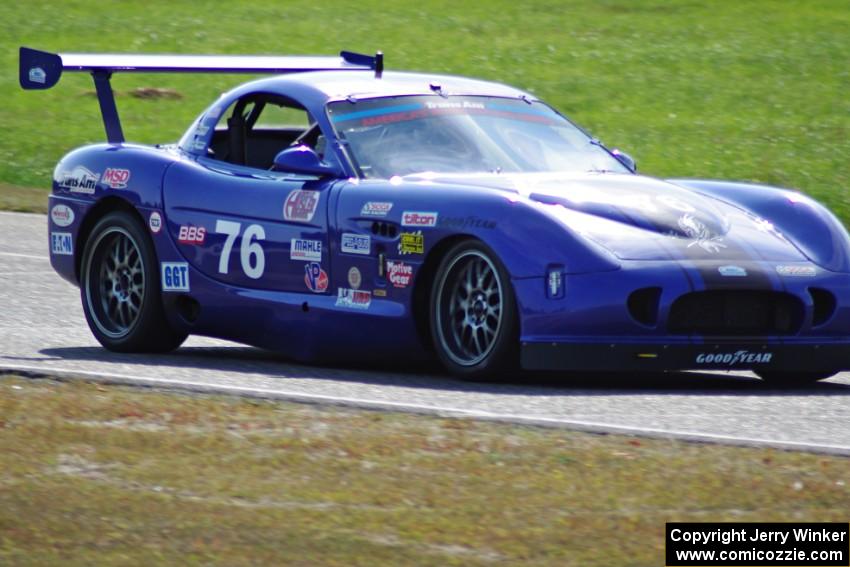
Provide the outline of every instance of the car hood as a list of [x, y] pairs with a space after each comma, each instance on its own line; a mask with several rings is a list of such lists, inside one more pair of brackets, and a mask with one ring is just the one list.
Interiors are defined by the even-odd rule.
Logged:
[[568, 228], [600, 244], [622, 259], [637, 260], [657, 260], [684, 259], [725, 261], [729, 260], [806, 261], [805, 256], [767, 220], [741, 208], [666, 181], [638, 175], [609, 173], [548, 174], [494, 174], [470, 176], [430, 177], [429, 182], [459, 184], [491, 188], [518, 194], [532, 202], [551, 206], [542, 208]]

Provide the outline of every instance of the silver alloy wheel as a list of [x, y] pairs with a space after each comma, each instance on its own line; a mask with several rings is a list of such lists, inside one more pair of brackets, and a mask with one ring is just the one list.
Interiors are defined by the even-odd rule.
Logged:
[[114, 226], [108, 228], [97, 236], [97, 240], [92, 245], [92, 252], [88, 256], [84, 271], [86, 302], [93, 321], [100, 331], [111, 338], [118, 339], [126, 336], [137, 322], [141, 311], [145, 296], [145, 269], [138, 244], [124, 228]]
[[496, 267], [487, 255], [477, 250], [469, 250], [457, 256], [446, 269], [439, 283], [436, 305], [436, 322], [438, 337], [444, 352], [458, 365], [470, 367], [480, 363], [491, 353], [496, 343], [502, 325], [504, 301], [502, 285]]

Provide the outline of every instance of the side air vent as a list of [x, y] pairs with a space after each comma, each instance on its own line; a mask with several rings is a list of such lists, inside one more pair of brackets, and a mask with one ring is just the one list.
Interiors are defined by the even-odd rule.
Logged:
[[783, 292], [752, 290], [712, 290], [701, 292], [694, 292], [681, 295], [672, 305], [668, 321], [668, 330], [674, 334], [693, 334], [713, 336], [790, 335], [798, 332], [802, 324], [804, 309], [803, 303], [793, 295]]
[[837, 304], [835, 296], [829, 291], [819, 288], [808, 288], [813, 301], [813, 317], [812, 326], [815, 327], [826, 324], [832, 317], [835, 311]]
[[372, 223], [371, 228], [371, 232], [376, 235], [389, 238], [394, 238], [397, 234], [397, 229], [395, 225], [389, 223], [376, 221]]
[[176, 301], [176, 306], [178, 314], [188, 323], [192, 324], [195, 323], [200, 313], [200, 304], [192, 297], [185, 295], [179, 295]]
[[649, 327], [653, 327], [657, 324], [659, 303], [662, 290], [660, 287], [649, 287], [636, 290], [629, 295], [627, 302], [627, 306], [631, 317], [640, 324]]

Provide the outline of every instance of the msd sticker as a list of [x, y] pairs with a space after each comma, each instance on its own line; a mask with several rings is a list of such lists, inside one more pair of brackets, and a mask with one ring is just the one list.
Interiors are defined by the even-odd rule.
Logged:
[[402, 226], [409, 227], [433, 227], [437, 225], [438, 213], [436, 212], [415, 212], [405, 211], [402, 215]]
[[371, 293], [367, 291], [358, 290], [343, 288], [338, 288], [338, 296], [336, 302], [336, 306], [358, 309], [368, 309], [371, 303]]
[[326, 291], [328, 286], [328, 274], [322, 269], [320, 264], [316, 262], [311, 262], [305, 265], [305, 283], [308, 289], [315, 293], [322, 293]]
[[130, 170], [117, 168], [107, 168], [102, 175], [102, 182], [109, 187], [115, 189], [121, 189], [126, 188], [131, 174]]
[[393, 202], [366, 202], [361, 209], [361, 216], [382, 217], [386, 216], [389, 213], [393, 206]]
[[290, 259], [295, 260], [317, 261], [321, 261], [322, 255], [322, 241], [318, 240], [296, 239], [291, 239], [290, 254]]
[[73, 245], [72, 234], [70, 233], [50, 232], [51, 248], [51, 252], [55, 255], [73, 255]]
[[161, 262], [161, 279], [163, 291], [190, 291], [189, 275], [188, 268], [188, 263], [184, 262]]
[[182, 244], [186, 244], [199, 245], [204, 243], [206, 231], [205, 227], [199, 226], [195, 226], [181, 225], [179, 229], [178, 238], [178, 242]]
[[369, 235], [361, 235], [350, 233], [343, 233], [341, 239], [341, 249], [343, 253], [357, 254], [364, 255], [370, 255], [371, 240]]
[[389, 282], [396, 288], [406, 288], [411, 282], [413, 275], [413, 267], [410, 265], [400, 261], [387, 261], [387, 277]]
[[319, 202], [320, 194], [318, 191], [299, 190], [294, 190], [288, 196], [285, 202], [283, 210], [283, 215], [285, 220], [295, 221], [310, 222], [313, 218]]
[[58, 204], [53, 207], [50, 212], [50, 217], [53, 223], [61, 227], [66, 227], [70, 225], [74, 222], [75, 218], [73, 210], [69, 207], [63, 204]]

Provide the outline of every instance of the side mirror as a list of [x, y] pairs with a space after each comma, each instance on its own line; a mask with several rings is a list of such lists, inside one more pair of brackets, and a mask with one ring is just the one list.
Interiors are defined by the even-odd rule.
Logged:
[[615, 148], [616, 149], [611, 150], [611, 154], [630, 171], [633, 173], [637, 173], [637, 166], [635, 161], [630, 155]]
[[275, 156], [273, 164], [273, 170], [303, 174], [338, 177], [342, 175], [342, 171], [336, 166], [321, 161], [318, 155], [311, 147], [304, 145], [288, 148], [280, 152]]

